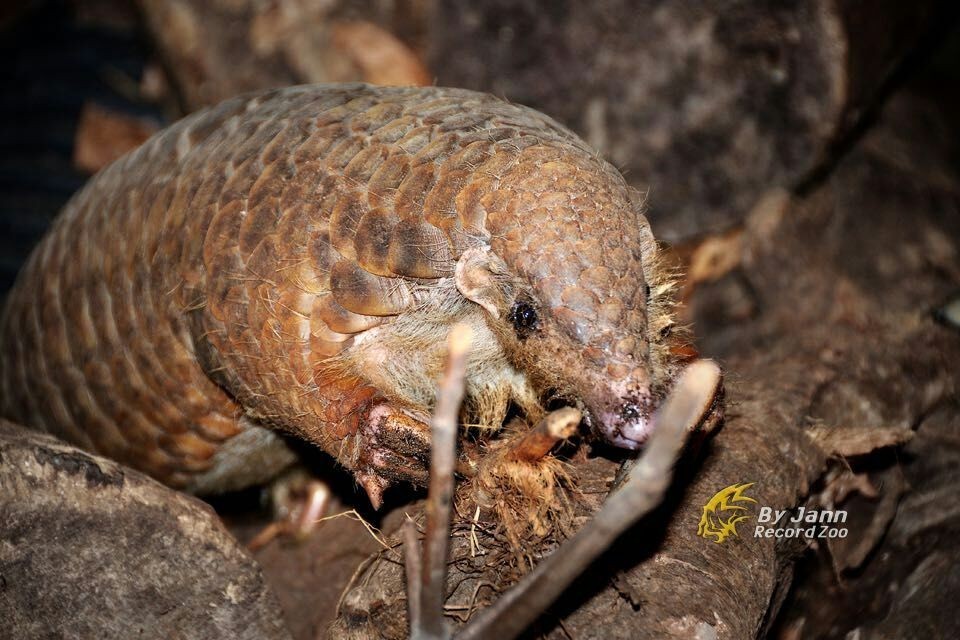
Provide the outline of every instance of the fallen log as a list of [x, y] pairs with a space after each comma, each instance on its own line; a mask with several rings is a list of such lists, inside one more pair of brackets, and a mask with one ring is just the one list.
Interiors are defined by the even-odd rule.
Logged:
[[273, 640], [289, 638], [281, 613], [254, 559], [235, 541], [209, 506], [112, 461], [76, 449], [53, 438], [0, 420], [0, 617], [6, 637], [22, 639], [59, 637], [94, 638], [204, 638], [221, 637]]

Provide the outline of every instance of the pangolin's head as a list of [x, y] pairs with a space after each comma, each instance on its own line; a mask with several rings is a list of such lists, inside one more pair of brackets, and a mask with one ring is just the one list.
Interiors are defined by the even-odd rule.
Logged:
[[617, 447], [637, 449], [652, 431], [654, 412], [684, 362], [673, 347], [669, 276], [657, 263], [657, 247], [637, 196], [613, 167], [584, 150], [542, 145], [524, 149], [518, 162], [499, 177], [498, 187], [481, 200], [489, 242], [464, 252], [457, 263], [455, 279], [462, 294], [486, 308], [496, 333], [518, 369], [524, 371], [539, 393], [582, 405], [587, 423], [593, 433]]

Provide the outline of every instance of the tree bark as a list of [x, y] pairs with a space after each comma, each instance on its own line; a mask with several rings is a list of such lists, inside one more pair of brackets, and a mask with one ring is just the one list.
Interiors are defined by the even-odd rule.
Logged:
[[0, 420], [0, 616], [6, 637], [22, 639], [59, 637], [136, 638], [200, 638], [222, 637], [276, 640], [290, 638], [277, 603], [267, 587], [259, 566], [226, 530], [215, 513], [204, 503], [167, 488], [141, 474], [106, 459], [80, 451], [53, 438]]

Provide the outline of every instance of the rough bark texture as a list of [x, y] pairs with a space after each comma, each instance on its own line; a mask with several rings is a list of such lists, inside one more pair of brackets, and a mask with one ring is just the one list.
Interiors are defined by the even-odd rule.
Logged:
[[85, 453], [51, 438], [0, 420], [0, 617], [5, 637], [22, 639], [45, 638], [222, 638], [276, 639], [289, 638], [278, 606], [254, 560], [236, 542], [209, 507], [114, 462]]
[[[859, 544], [854, 539], [823, 547], [803, 560], [797, 587], [788, 600], [776, 629], [786, 637], [844, 638], [854, 631], [862, 638], [951, 637], [960, 624], [956, 609], [944, 600], [957, 592], [956, 567], [960, 555], [957, 463], [960, 459], [960, 407], [955, 364], [960, 333], [943, 325], [928, 330], [932, 345], [918, 339], [914, 351], [903, 355], [899, 369], [904, 380], [925, 379], [931, 365], [944, 367], [943, 388], [931, 385], [918, 394], [916, 383], [898, 385], [896, 368], [865, 402], [843, 387], [831, 393], [836, 403], [844, 398], [852, 423], [901, 425], [914, 419], [915, 437], [901, 449], [876, 456], [849, 457], [843, 460], [849, 479], [869, 492], [883, 489], [878, 497], [854, 496], [845, 505], [855, 523], [850, 530], [864, 531], [872, 544]], [[901, 317], [898, 332], [908, 340], [950, 296], [955, 297], [960, 283], [957, 254], [960, 231], [960, 175], [956, 161], [956, 123], [944, 120], [943, 115], [957, 112], [941, 96], [944, 74], [927, 72], [927, 79], [940, 79], [925, 87], [923, 81], [897, 96], [885, 107], [880, 125], [861, 142], [857, 167], [845, 162], [832, 180], [838, 192], [845, 185], [862, 185], [844, 196], [848, 219], [856, 215], [889, 221], [874, 228], [885, 232], [868, 238], [854, 256], [845, 259], [860, 291], [877, 291], [870, 297], [883, 304], [852, 305], [860, 318]], [[897, 403], [918, 405], [939, 396], [943, 399], [922, 412], [888, 413]], [[870, 331], [881, 342], [884, 334]], [[929, 99], [932, 90], [940, 104]]]

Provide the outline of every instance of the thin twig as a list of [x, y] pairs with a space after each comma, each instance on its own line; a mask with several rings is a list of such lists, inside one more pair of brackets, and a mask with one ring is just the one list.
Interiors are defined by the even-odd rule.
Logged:
[[459, 410], [464, 393], [464, 385], [466, 354], [472, 340], [472, 330], [468, 325], [458, 324], [453, 327], [449, 336], [447, 368], [439, 389], [436, 406], [431, 423], [431, 470], [426, 512], [426, 526], [423, 555], [423, 567], [420, 575], [419, 614], [411, 617], [411, 636], [417, 640], [439, 640], [449, 637], [443, 613], [456, 459], [456, 444]]
[[419, 542], [416, 525], [412, 520], [408, 518], [402, 528], [408, 607], [409, 622], [411, 630], [420, 629], [422, 625], [420, 615], [422, 608], [421, 587], [422, 573], [421, 546]]
[[393, 550], [393, 546], [389, 544], [381, 531], [370, 523], [355, 509], [342, 512], [321, 518], [315, 521], [318, 523], [345, 517], [351, 519], [358, 521], [367, 531], [370, 535], [384, 550], [389, 552]]
[[510, 452], [509, 457], [516, 460], [527, 462], [536, 462], [548, 454], [558, 443], [571, 437], [575, 434], [582, 415], [578, 409], [571, 407], [563, 407], [546, 415], [535, 427], [523, 435]]
[[720, 378], [719, 368], [711, 361], [699, 361], [690, 365], [683, 373], [655, 419], [656, 427], [644, 453], [630, 473], [622, 487], [609, 496], [601, 510], [575, 536], [564, 543], [515, 586], [492, 605], [481, 612], [456, 635], [457, 640], [473, 640], [484, 638], [508, 640], [517, 636], [545, 611], [577, 576], [611, 545], [615, 539], [638, 520], [659, 505], [672, 478], [672, 469], [690, 427], [702, 416], [702, 407], [708, 394], [714, 394]]
[[470, 527], [470, 534], [469, 538], [470, 542], [470, 553], [471, 557], [475, 557], [479, 551], [485, 551], [480, 545], [476, 533], [476, 527], [480, 514], [481, 510], [479, 505], [477, 505]]

